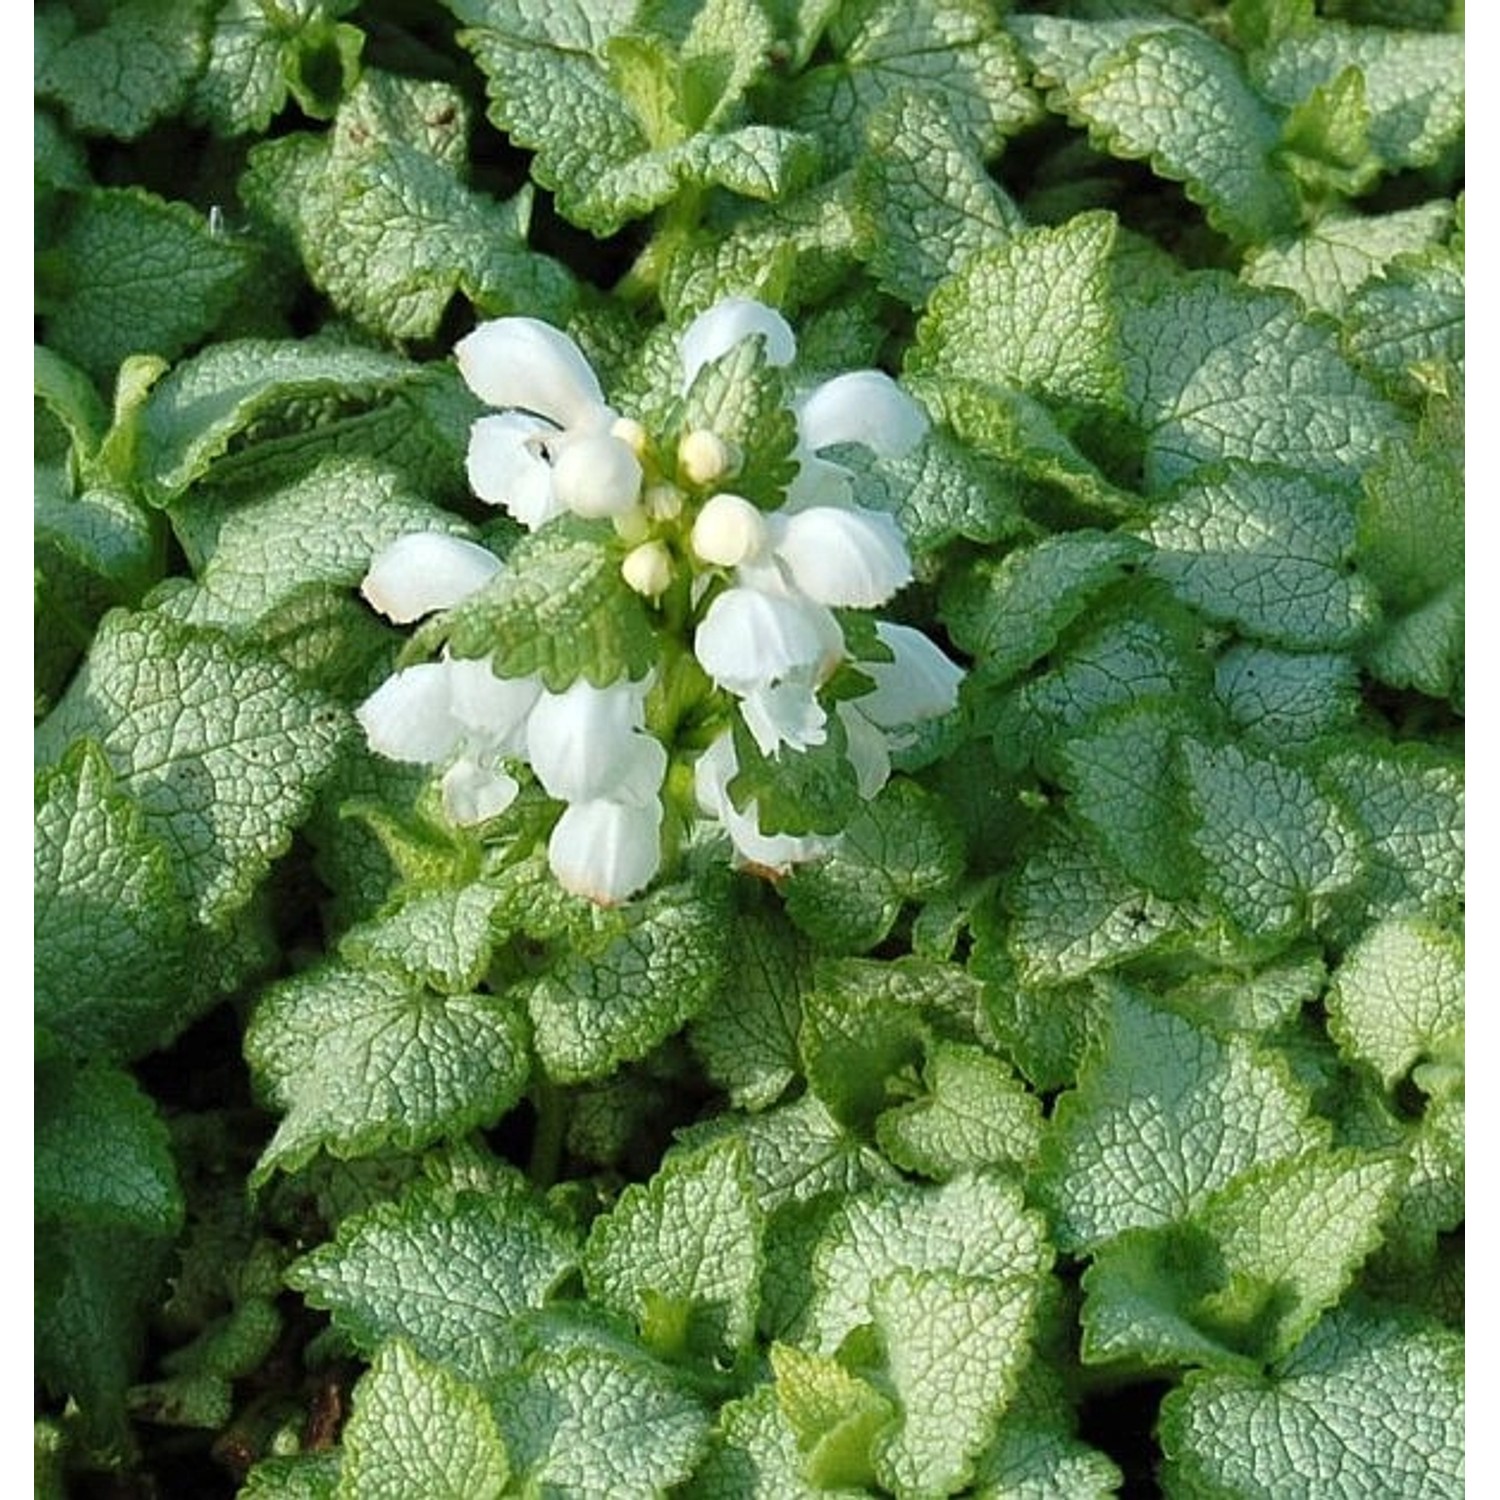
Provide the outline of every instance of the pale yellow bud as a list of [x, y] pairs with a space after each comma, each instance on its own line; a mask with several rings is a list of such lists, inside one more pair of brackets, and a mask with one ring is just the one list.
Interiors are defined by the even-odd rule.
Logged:
[[623, 541], [633, 545], [643, 541], [650, 535], [651, 523], [641, 505], [635, 505], [628, 510], [611, 518], [614, 531]]
[[678, 445], [678, 473], [691, 484], [706, 486], [717, 482], [730, 473], [735, 463], [735, 455], [731, 446], [716, 434], [706, 429], [696, 429], [685, 434]]
[[637, 593], [652, 599], [659, 597], [671, 584], [673, 573], [671, 554], [662, 541], [654, 540], [635, 547], [623, 560], [621, 570], [626, 583]]
[[641, 500], [647, 515], [653, 521], [663, 522], [675, 520], [682, 512], [684, 496], [676, 486], [666, 483], [660, 483], [647, 488]]
[[712, 497], [700, 511], [690, 536], [693, 552], [704, 562], [731, 568], [755, 557], [763, 548], [767, 536], [764, 516], [748, 501], [734, 494], [722, 493]]

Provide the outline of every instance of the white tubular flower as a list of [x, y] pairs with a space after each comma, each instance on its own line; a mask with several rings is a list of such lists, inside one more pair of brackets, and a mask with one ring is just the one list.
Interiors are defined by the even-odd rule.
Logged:
[[454, 763], [441, 779], [441, 793], [444, 809], [453, 822], [461, 826], [468, 826], [487, 821], [505, 811], [519, 794], [519, 783], [503, 769], [464, 757]]
[[396, 623], [408, 624], [435, 610], [447, 609], [484, 586], [500, 569], [500, 560], [480, 545], [438, 532], [419, 532], [397, 538], [376, 556], [361, 585], [361, 593], [375, 609]]
[[655, 795], [666, 769], [666, 750], [650, 736], [643, 733], [645, 683], [619, 683], [599, 689], [581, 679], [560, 693], [543, 692], [526, 723], [527, 758], [548, 795], [570, 803], [605, 798], [640, 801], [642, 788], [654, 772], [655, 780], [644, 795]]
[[458, 343], [455, 350], [461, 375], [472, 391], [492, 407], [533, 412], [563, 429], [598, 421], [607, 411], [598, 378], [573, 340], [552, 325], [527, 317], [505, 317], [482, 323]]
[[552, 471], [542, 448], [548, 436], [555, 436], [555, 429], [538, 418], [516, 411], [479, 418], [471, 426], [466, 465], [471, 488], [483, 502], [505, 508], [519, 523], [533, 530], [566, 509], [554, 493]]
[[684, 373], [682, 390], [689, 389], [701, 368], [724, 354], [746, 338], [760, 334], [765, 340], [767, 361], [774, 366], [786, 366], [795, 356], [795, 334], [779, 312], [755, 300], [741, 297], [723, 299], [696, 317], [684, 332], [679, 343]]
[[853, 475], [843, 466], [817, 456], [822, 449], [843, 444], [861, 444], [881, 458], [901, 457], [921, 442], [930, 424], [919, 406], [886, 373], [871, 369], [842, 374], [820, 385], [805, 397], [797, 411], [799, 436], [795, 456], [800, 467], [788, 491], [787, 510], [794, 511], [817, 505], [837, 506], [850, 503]]
[[775, 555], [785, 563], [794, 584], [815, 601], [829, 606], [867, 608], [884, 603], [913, 577], [912, 566], [902, 534], [890, 515], [855, 506], [819, 506], [798, 511], [781, 521], [781, 536], [773, 544]]
[[784, 745], [798, 751], [824, 743], [827, 738], [827, 713], [816, 699], [814, 686], [809, 678], [794, 678], [770, 686], [754, 688], [741, 699], [740, 707], [741, 715], [762, 754], [771, 757]]
[[876, 369], [847, 372], [819, 385], [804, 398], [797, 412], [800, 443], [813, 452], [841, 444], [861, 444], [880, 457], [901, 457], [919, 444], [929, 428], [927, 416], [890, 376]]
[[831, 669], [843, 655], [843, 639], [836, 620], [824, 606], [790, 594], [777, 595], [757, 588], [731, 587], [713, 601], [695, 633], [694, 652], [701, 666], [718, 685], [740, 696], [799, 674], [817, 681]]
[[390, 759], [413, 764], [441, 765], [461, 746], [465, 728], [453, 714], [449, 663], [441, 661], [414, 665], [393, 674], [354, 712], [372, 749]]
[[731, 732], [725, 732], [700, 756], [694, 767], [695, 793], [701, 811], [722, 823], [741, 862], [782, 874], [792, 866], [822, 857], [837, 847], [838, 838], [812, 835], [763, 834], [759, 828], [757, 800], [751, 799], [742, 810], [736, 809], [727, 789], [738, 770]]
[[693, 551], [702, 561], [719, 566], [734, 567], [757, 558], [763, 549], [767, 535], [766, 519], [757, 508], [742, 497], [722, 492], [710, 498], [699, 513], [693, 527], [690, 540]]
[[502, 755], [517, 757], [524, 755], [526, 723], [543, 691], [538, 680], [531, 677], [514, 679], [497, 677], [486, 660], [448, 658], [438, 664], [445, 668], [449, 687], [450, 712], [472, 741]]
[[632, 806], [604, 798], [575, 802], [565, 809], [554, 828], [548, 843], [548, 864], [562, 888], [602, 905], [615, 905], [644, 888], [656, 874], [661, 864], [660, 826], [664, 810], [658, 798], [643, 806]]
[[953, 709], [958, 703], [958, 687], [964, 675], [963, 669], [949, 659], [923, 633], [910, 627], [882, 621], [875, 625], [877, 636], [893, 651], [892, 662], [859, 662], [859, 670], [875, 680], [876, 690], [852, 701], [861, 714], [882, 729], [893, 730], [924, 720], [940, 717]]
[[585, 518], [620, 516], [633, 508], [639, 499], [643, 476], [641, 463], [627, 442], [604, 431], [589, 431], [577, 435], [567, 434], [559, 441], [560, 450], [552, 471], [552, 488], [558, 504]]

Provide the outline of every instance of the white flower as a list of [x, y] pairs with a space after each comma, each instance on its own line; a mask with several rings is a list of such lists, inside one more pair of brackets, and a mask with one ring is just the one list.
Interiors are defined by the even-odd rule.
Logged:
[[495, 676], [486, 661], [447, 658], [406, 668], [390, 677], [355, 712], [372, 749], [394, 760], [448, 769], [441, 784], [445, 808], [457, 824], [472, 824], [495, 816], [509, 806], [519, 787], [499, 761], [522, 753], [525, 723], [542, 689], [534, 679], [502, 679]]
[[845, 444], [860, 444], [881, 458], [903, 457], [920, 443], [930, 424], [919, 406], [885, 373], [874, 369], [848, 372], [819, 385], [804, 398], [798, 408], [797, 474], [789, 488], [786, 509], [794, 511], [817, 505], [847, 505], [852, 493], [853, 477], [848, 468], [817, 456], [822, 449]]
[[523, 525], [533, 530], [567, 509], [585, 517], [620, 516], [638, 504], [643, 474], [636, 448], [638, 424], [624, 423], [605, 402], [599, 381], [578, 346], [563, 332], [532, 318], [508, 317], [484, 322], [458, 343], [455, 350], [462, 378], [479, 397], [501, 409], [498, 415], [478, 419], [472, 426], [466, 466], [471, 485], [481, 500], [503, 507]]
[[682, 335], [679, 342], [684, 374], [682, 390], [688, 390], [702, 367], [719, 358], [746, 338], [758, 335], [764, 338], [767, 361], [774, 366], [787, 366], [795, 356], [795, 334], [780, 313], [756, 300], [740, 297], [729, 297], [721, 300], [695, 318]]
[[581, 679], [560, 693], [542, 692], [526, 723], [526, 756], [547, 794], [569, 803], [607, 798], [638, 805], [655, 796], [665, 774], [667, 758], [664, 747], [643, 729], [646, 682], [623, 682], [599, 689]]
[[548, 843], [548, 864], [562, 888], [605, 906], [627, 899], [648, 885], [661, 867], [660, 827], [664, 810], [658, 798], [641, 807], [604, 799], [575, 802], [566, 808], [554, 827]]
[[851, 702], [863, 716], [884, 730], [895, 731], [924, 720], [940, 717], [956, 707], [963, 669], [951, 661], [924, 633], [907, 626], [881, 621], [876, 624], [876, 635], [894, 653], [892, 662], [860, 662], [859, 669], [875, 681], [875, 690]]
[[903, 537], [892, 516], [857, 506], [840, 507], [819, 505], [777, 518], [779, 534], [773, 543], [772, 553], [784, 563], [795, 586], [818, 603], [835, 607], [870, 608], [885, 602], [913, 577], [912, 566]]
[[751, 798], [742, 810], [735, 808], [727, 787], [738, 771], [731, 732], [725, 731], [700, 756], [694, 767], [695, 793], [701, 811], [722, 823], [741, 862], [781, 873], [796, 864], [823, 857], [837, 847], [837, 836], [765, 834], [760, 831], [758, 802]]
[[772, 685], [754, 688], [742, 697], [739, 711], [763, 755], [772, 756], [784, 745], [797, 751], [823, 744], [827, 738], [827, 713], [816, 698], [816, 684], [809, 673], [790, 677]]
[[482, 587], [500, 570], [500, 560], [482, 546], [440, 532], [419, 532], [397, 538], [376, 556], [362, 583], [361, 592], [373, 607], [396, 623], [411, 623], [431, 611], [449, 608]]
[[718, 685], [740, 696], [803, 673], [820, 682], [842, 657], [845, 645], [837, 621], [825, 607], [789, 591], [777, 593], [760, 588], [735, 586], [715, 597], [695, 633], [694, 652], [701, 666]]
[[732, 567], [760, 557], [767, 539], [767, 523], [761, 512], [747, 500], [730, 493], [721, 493], [709, 498], [700, 511], [693, 526], [690, 542], [693, 551], [702, 561], [717, 566]]

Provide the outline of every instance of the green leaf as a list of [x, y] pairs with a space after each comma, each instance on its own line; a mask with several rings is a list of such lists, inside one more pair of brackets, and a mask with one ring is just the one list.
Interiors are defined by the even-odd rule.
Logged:
[[1355, 520], [1351, 493], [1292, 470], [1233, 462], [1198, 473], [1165, 496], [1140, 532], [1156, 549], [1145, 571], [1166, 581], [1176, 594], [1212, 620], [1237, 626], [1245, 635], [1296, 649], [1329, 649], [1347, 646], [1365, 634], [1379, 614], [1372, 585], [1348, 571], [1355, 544]]
[[1039, 1150], [1042, 1134], [1041, 1101], [1027, 1090], [1007, 1064], [976, 1047], [938, 1041], [929, 1051], [923, 1074], [924, 1094], [911, 1102], [886, 1111], [877, 1121], [877, 1138], [886, 1155], [904, 1170], [942, 1181], [968, 1170], [993, 1165], [1028, 1166]]
[[593, 1222], [583, 1256], [584, 1283], [592, 1299], [638, 1324], [649, 1348], [665, 1359], [738, 1360], [754, 1341], [759, 1298], [761, 1215], [749, 1185], [744, 1146], [731, 1138], [692, 1151], [670, 1153], [649, 1183], [629, 1186], [611, 1211]]
[[343, 1455], [340, 1449], [308, 1452], [289, 1457], [274, 1457], [262, 1459], [251, 1468], [239, 1492], [238, 1500], [336, 1500]]
[[1248, 253], [1241, 277], [1251, 285], [1264, 288], [1278, 287], [1296, 293], [1309, 309], [1339, 316], [1363, 287], [1379, 279], [1397, 257], [1420, 252], [1439, 242], [1451, 227], [1453, 208], [1446, 200], [1434, 200], [1416, 207], [1383, 214], [1329, 214], [1296, 236], [1275, 240]]
[[1148, 1003], [1122, 984], [1113, 983], [1103, 1032], [1073, 1089], [1054, 1106], [1052, 1128], [1043, 1146], [1041, 1191], [1053, 1214], [1055, 1236], [1061, 1249], [1091, 1248], [1126, 1230], [1171, 1224], [1192, 1214], [1214, 1193], [1254, 1165], [1281, 1160], [1322, 1144], [1327, 1126], [1309, 1115], [1309, 1100], [1278, 1058], [1260, 1055], [1244, 1038], [1220, 1038]]
[[251, 1176], [252, 1185], [261, 1186], [276, 1170], [295, 1170], [321, 1148], [343, 1158], [391, 1148], [412, 1150], [497, 1120], [519, 1099], [528, 1075], [525, 1020], [510, 1004], [489, 995], [437, 995], [419, 984], [377, 971], [328, 964], [269, 988], [260, 999], [245, 1037], [246, 1054], [261, 1090], [285, 1115]]
[[1008, 1301], [1017, 1294], [1029, 1299], [1053, 1258], [1041, 1217], [1025, 1209], [1020, 1186], [999, 1175], [963, 1173], [944, 1185], [920, 1187], [905, 1183], [846, 1197], [821, 1237], [813, 1258], [814, 1297], [809, 1313], [809, 1334], [814, 1348], [833, 1355], [851, 1332], [879, 1319], [882, 1287], [895, 1272], [938, 1273], [975, 1283], [987, 1282]]
[[1330, 653], [1293, 653], [1243, 642], [1228, 648], [1217, 662], [1214, 695], [1245, 740], [1262, 748], [1295, 751], [1354, 728], [1362, 706], [1357, 668], [1351, 657]]
[[1014, 550], [997, 561], [986, 558], [951, 576], [941, 592], [939, 614], [956, 644], [970, 653], [987, 681], [1001, 684], [1054, 648], [1062, 631], [1085, 611], [1093, 599], [1147, 553], [1143, 544], [1129, 536], [1085, 530], [1062, 533]]
[[191, 1019], [196, 1008], [187, 962], [188, 919], [166, 847], [149, 830], [141, 810], [120, 788], [97, 743], [84, 739], [38, 781], [34, 848], [36, 1019], [47, 1036], [76, 1054], [133, 1057], [163, 1044]]
[[[467, 124], [462, 96], [447, 85], [367, 72], [353, 95], [341, 106], [334, 130], [324, 137], [290, 136], [253, 148], [240, 192], [249, 206], [290, 237], [314, 285], [355, 322], [391, 339], [425, 338], [436, 331], [451, 297], [459, 291], [487, 315], [522, 311], [561, 323], [572, 301], [572, 277], [558, 264], [526, 249], [532, 195], [527, 188], [504, 204], [471, 191], [462, 181], [462, 147]], [[460, 145], [459, 161], [444, 149], [451, 138]]]
[[885, 1355], [886, 1373], [902, 1408], [898, 1429], [877, 1444], [876, 1474], [894, 1494], [943, 1495], [964, 1485], [972, 1473], [974, 1458], [993, 1436], [999, 1411], [1015, 1390], [1031, 1351], [1029, 1335], [1036, 1299], [1035, 1283], [1016, 1278], [990, 1279], [939, 1271], [898, 1270], [881, 1280], [871, 1296], [875, 1325]]
[[[299, 0], [269, 8], [255, 0], [226, 0], [216, 15], [209, 35], [206, 67], [193, 88], [192, 115], [206, 121], [217, 135], [230, 136], [265, 130], [293, 93], [305, 113], [324, 119], [353, 82], [363, 34], [354, 27], [337, 22], [334, 17], [353, 8], [352, 0]], [[314, 77], [325, 85], [318, 90], [308, 86]]]
[[1252, 1497], [1263, 1500], [1320, 1500], [1334, 1487], [1347, 1494], [1385, 1492], [1429, 1500], [1457, 1500], [1463, 1493], [1463, 1378], [1461, 1338], [1450, 1331], [1352, 1307], [1328, 1314], [1269, 1380], [1259, 1375], [1193, 1373], [1163, 1404], [1160, 1441], [1167, 1455], [1166, 1492], [1173, 1497]]
[[505, 894], [497, 887], [478, 882], [456, 889], [411, 894], [396, 909], [344, 934], [338, 946], [342, 957], [358, 967], [381, 968], [421, 986], [456, 996], [479, 986], [487, 972], [496, 935], [493, 917]]
[[1052, 987], [1169, 944], [1197, 918], [1192, 909], [1178, 906], [1129, 879], [1106, 860], [1069, 823], [1057, 822], [1041, 837], [1008, 885], [1004, 902], [1014, 918], [1008, 942], [1022, 984]]
[[1327, 1310], [1339, 1300], [1366, 1258], [1381, 1242], [1384, 1219], [1405, 1167], [1396, 1156], [1374, 1157], [1347, 1151], [1319, 1151], [1253, 1168], [1207, 1200], [1191, 1218], [1189, 1229], [1129, 1231], [1101, 1248], [1085, 1278], [1083, 1359], [1088, 1363], [1134, 1358], [1153, 1364], [1191, 1363], [1246, 1370], [1288, 1355]]
[[1420, 918], [1392, 918], [1372, 928], [1348, 954], [1335, 972], [1327, 999], [1330, 1031], [1348, 1057], [1372, 1065], [1388, 1090], [1393, 1087], [1419, 1062], [1430, 1055], [1440, 1041], [1464, 1021], [1464, 944], [1459, 936]]
[[83, 1069], [54, 1068], [43, 1071], [38, 1079], [34, 1134], [34, 1211], [40, 1219], [63, 1221], [69, 1225], [169, 1237], [181, 1228], [185, 1210], [166, 1128], [151, 1100], [129, 1074], [106, 1065], [93, 1064]]
[[76, 585], [80, 592], [93, 593], [97, 587], [110, 603], [133, 603], [141, 596], [160, 564], [156, 538], [149, 517], [126, 495], [113, 489], [88, 489], [75, 498], [38, 489], [34, 513], [34, 542], [39, 568], [50, 581], [55, 578], [63, 588], [79, 570], [88, 576], [88, 582]]
[[722, 978], [711, 999], [689, 1026], [688, 1037], [710, 1078], [726, 1092], [732, 1105], [753, 1110], [763, 1109], [779, 1100], [798, 1073], [801, 1061], [796, 1040], [802, 1017], [802, 997], [810, 981], [810, 947], [776, 907], [767, 904], [736, 912], [729, 934], [729, 947]]
[[85, 19], [81, 25], [71, 5], [53, 4], [49, 12], [58, 20], [44, 32], [36, 61], [35, 87], [39, 95], [63, 104], [75, 129], [86, 134], [110, 135], [128, 141], [141, 135], [154, 121], [177, 112], [205, 58], [205, 0], [121, 0], [102, 11], [76, 6]]
[[331, 1311], [334, 1325], [362, 1352], [371, 1355], [386, 1338], [406, 1338], [420, 1354], [475, 1382], [488, 1382], [514, 1366], [519, 1346], [515, 1322], [520, 1314], [542, 1306], [577, 1263], [573, 1239], [540, 1204], [519, 1174], [500, 1176], [488, 1191], [452, 1191], [424, 1183], [341, 1222], [336, 1240], [299, 1259], [287, 1271], [287, 1282], [314, 1306]]
[[739, 810], [755, 802], [757, 826], [763, 834], [836, 835], [845, 828], [862, 804], [857, 773], [847, 752], [848, 738], [841, 718], [835, 714], [827, 718], [825, 739], [819, 744], [800, 749], [778, 747], [770, 757], [762, 753], [741, 715], [733, 721], [734, 752], [738, 769], [726, 788]]
[[1073, 1415], [1059, 1378], [1047, 1379], [1048, 1367], [1037, 1362], [1029, 1368], [1001, 1418], [995, 1439], [978, 1459], [970, 1492], [974, 1500], [1110, 1500], [1124, 1481], [1119, 1469], [1105, 1454], [1073, 1437]]
[[564, 952], [550, 971], [526, 983], [524, 991], [535, 1029], [535, 1049], [548, 1077], [557, 1082], [575, 1082], [606, 1076], [626, 1061], [640, 1058], [700, 1012], [720, 985], [727, 956], [728, 907], [726, 882], [703, 880], [664, 885], [629, 907], [621, 930], [596, 951]]
[[835, 1360], [778, 1343], [769, 1351], [777, 1402], [802, 1454], [797, 1474], [823, 1489], [845, 1484], [868, 1486], [874, 1481], [872, 1442], [897, 1414], [891, 1400]]
[[1369, 119], [1369, 143], [1388, 170], [1431, 166], [1459, 140], [1463, 126], [1464, 38], [1383, 27], [1353, 27], [1325, 21], [1309, 31], [1281, 40], [1251, 60], [1257, 85], [1274, 102], [1290, 109], [1352, 68], [1362, 76]]
[[954, 885], [962, 871], [964, 861], [961, 832], [941, 800], [910, 781], [899, 779], [893, 781], [851, 821], [836, 851], [825, 860], [796, 868], [784, 886], [788, 913], [802, 930], [830, 951], [862, 952], [877, 945], [889, 932], [905, 902], [927, 899]]
[[84, 373], [43, 345], [35, 344], [33, 394], [63, 426], [68, 434], [73, 462], [82, 465], [95, 456], [108, 426], [108, 413], [94, 385]]
[[76, 198], [49, 254], [60, 290], [49, 306], [43, 323], [47, 342], [99, 381], [111, 380], [119, 364], [129, 355], [148, 353], [171, 359], [214, 330], [252, 281], [263, 254], [252, 242], [224, 237], [194, 208], [134, 187], [92, 189]]
[[706, 1448], [709, 1423], [704, 1409], [656, 1364], [620, 1350], [583, 1346], [535, 1354], [519, 1373], [510, 1374], [495, 1386], [494, 1405], [516, 1471], [528, 1493], [595, 1497], [600, 1500], [652, 1500], [687, 1480]]
[[1190, 837], [1204, 864], [1204, 888], [1247, 937], [1274, 940], [1288, 937], [1325, 916], [1330, 899], [1343, 895], [1366, 875], [1366, 842], [1345, 810], [1322, 791], [1304, 770], [1270, 757], [1252, 755], [1232, 744], [1218, 748], [1188, 739], [1182, 743], [1190, 803], [1200, 820]]
[[115, 772], [118, 787], [140, 807], [145, 831], [167, 849], [179, 889], [198, 921], [214, 926], [242, 907], [305, 815], [319, 780], [332, 765], [345, 729], [344, 715], [329, 703], [299, 688], [283, 668], [231, 644], [216, 632], [194, 630], [153, 615], [117, 613], [104, 620], [85, 665], [37, 735], [40, 762], [57, 761], [74, 741], [86, 736], [98, 741]]
[[141, 472], [149, 497], [163, 504], [203, 477], [239, 437], [276, 415], [305, 414], [316, 424], [320, 407], [331, 404], [334, 413], [363, 410], [391, 398], [422, 375], [419, 367], [387, 353], [313, 340], [268, 341], [247, 339], [216, 343], [178, 366], [155, 388], [145, 409], [141, 434]]
[[866, 123], [899, 94], [920, 92], [941, 109], [964, 144], [984, 160], [996, 154], [1006, 137], [1036, 118], [1036, 99], [1026, 86], [1021, 60], [1014, 43], [997, 25], [988, 8], [961, 0], [919, 0], [913, 4], [890, 0], [856, 0], [832, 13], [825, 39], [835, 59], [804, 71], [787, 91], [782, 106], [786, 118], [817, 134], [834, 169], [853, 164], [864, 150]]
[[1023, 230], [1001, 244], [978, 252], [933, 290], [906, 363], [913, 374], [972, 380], [991, 387], [1014, 388], [1055, 403], [1106, 406], [1117, 405], [1121, 391], [1111, 259], [1116, 233], [1115, 219], [1104, 213], [1085, 213], [1058, 227]]
[[260, 620], [306, 585], [319, 581], [347, 589], [359, 584], [375, 556], [400, 535], [422, 531], [469, 537], [473, 531], [457, 517], [434, 506], [396, 472], [362, 457], [333, 455], [306, 472], [290, 471], [277, 483], [212, 483], [196, 486], [172, 507], [174, 529], [201, 586], [189, 614], [194, 624], [241, 625]]
[[1188, 196], [1205, 208], [1209, 222], [1238, 243], [1257, 243], [1295, 225], [1299, 206], [1291, 183], [1272, 164], [1281, 129], [1277, 112], [1251, 88], [1233, 52], [1199, 28], [1150, 20], [1093, 23], [1027, 15], [1010, 23], [1043, 85], [1050, 88], [1047, 104], [1088, 129], [1093, 143], [1116, 157], [1148, 160], [1156, 175], [1185, 183]]
[[979, 154], [952, 124], [934, 97], [921, 92], [897, 94], [867, 122], [867, 149], [855, 167], [861, 253], [881, 289], [919, 309], [933, 289], [973, 254], [994, 246], [1025, 227], [1020, 210], [986, 172]]
[[1462, 385], [1465, 348], [1465, 289], [1462, 263], [1451, 251], [1438, 247], [1422, 254], [1399, 257], [1388, 269], [1385, 276], [1364, 286], [1352, 298], [1345, 312], [1345, 347], [1353, 362], [1395, 398], [1417, 401], [1433, 389], [1445, 392]]
[[502, 1494], [510, 1474], [505, 1445], [488, 1402], [479, 1391], [419, 1354], [399, 1338], [383, 1346], [353, 1391], [351, 1416], [343, 1433], [344, 1459], [336, 1493], [340, 1500], [399, 1500], [417, 1493], [435, 1500], [489, 1500]]
[[589, 530], [555, 523], [519, 541], [495, 579], [416, 632], [410, 650], [413, 655], [428, 653], [443, 645], [456, 657], [489, 659], [497, 676], [511, 678], [538, 675], [548, 691], [559, 692], [581, 678], [600, 688], [624, 678], [640, 679], [657, 663], [658, 643], [646, 605], [621, 576], [619, 555]]
[[1343, 747], [1323, 760], [1319, 778], [1332, 789], [1357, 820], [1369, 838], [1369, 880], [1362, 894], [1362, 909], [1376, 915], [1422, 912], [1443, 917], [1458, 910], [1464, 891], [1464, 775], [1458, 758], [1415, 742], [1393, 747], [1374, 742]]
[[1278, 464], [1333, 481], [1356, 482], [1377, 456], [1383, 443], [1400, 430], [1396, 413], [1340, 354], [1332, 327], [1308, 318], [1293, 297], [1247, 289], [1215, 273], [1194, 273], [1125, 309], [1120, 326], [1126, 373], [1126, 403], [1145, 439], [1145, 489], [1155, 495], [1206, 463], [1234, 458]]

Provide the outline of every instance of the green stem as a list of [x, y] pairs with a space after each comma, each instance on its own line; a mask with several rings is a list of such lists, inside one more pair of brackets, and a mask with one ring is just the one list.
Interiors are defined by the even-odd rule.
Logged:
[[553, 1185], [557, 1179], [562, 1157], [566, 1124], [565, 1104], [561, 1091], [554, 1085], [542, 1078], [533, 1090], [533, 1104], [536, 1114], [536, 1126], [528, 1168], [528, 1176], [538, 1188], [545, 1189]]
[[614, 294], [631, 307], [637, 307], [656, 299], [663, 273], [699, 226], [705, 197], [704, 189], [691, 187], [685, 189], [659, 212], [656, 227], [647, 243], [614, 288]]

